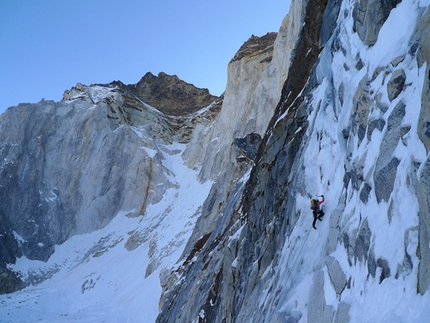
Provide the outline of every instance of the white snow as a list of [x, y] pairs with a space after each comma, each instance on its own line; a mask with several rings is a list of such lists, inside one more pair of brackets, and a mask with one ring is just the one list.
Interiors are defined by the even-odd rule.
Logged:
[[[163, 268], [170, 268], [175, 265], [189, 237], [201, 206], [209, 191], [212, 182], [200, 184], [197, 179], [198, 170], [191, 170], [185, 166], [181, 157], [185, 145], [165, 146], [165, 164], [172, 172], [171, 179], [175, 181], [176, 188], [169, 189], [161, 201], [154, 205], [149, 205], [145, 215], [132, 218], [126, 216], [134, 210], [121, 211], [105, 228], [90, 234], [74, 236], [61, 245], [56, 246], [55, 252], [47, 263], [22, 258], [9, 268], [22, 272], [25, 277], [37, 277], [38, 274], [53, 275], [52, 278], [11, 295], [0, 295], [0, 322], [144, 322], [154, 322], [158, 312], [158, 304], [161, 293], [159, 274]], [[131, 236], [141, 240], [135, 249], [128, 251], [125, 247]], [[149, 276], [145, 276], [148, 265], [152, 265], [154, 270]], [[152, 247], [157, 249], [155, 256], [148, 255]], [[19, 241], [25, 240], [15, 233]]]
[[21, 243], [26, 242], [26, 240], [20, 235], [15, 231], [13, 231], [14, 236], [17, 241]]
[[88, 86], [90, 96], [95, 105], [96, 104], [108, 97], [111, 97], [115, 95], [115, 90], [119, 89], [116, 87], [110, 88], [112, 87], [100, 86], [90, 86], [89, 88]]

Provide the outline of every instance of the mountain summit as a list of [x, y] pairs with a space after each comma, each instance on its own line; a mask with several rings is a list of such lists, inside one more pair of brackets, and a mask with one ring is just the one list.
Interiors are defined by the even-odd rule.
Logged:
[[[174, 115], [182, 115], [182, 114], [195, 112], [207, 106], [218, 98], [210, 94], [207, 89], [200, 89], [191, 84], [185, 82], [181, 80], [175, 75], [172, 76], [162, 72], [155, 76], [149, 72], [135, 85], [135, 91], [133, 91], [141, 100], [167, 114]], [[133, 87], [129, 87], [129, 89], [133, 89]]]
[[[9, 108], [0, 118], [0, 271], [0, 306], [0, 321], [179, 322], [355, 323], [368, 322], [427, 322], [430, 314], [430, 159], [429, 70], [430, 0], [376, 0], [344, 1], [294, 0], [277, 34], [250, 38], [228, 65], [228, 79], [224, 96], [218, 98], [173, 76], [147, 74], [135, 85], [125, 85], [118, 81], [107, 85], [79, 85], [65, 92], [62, 102], [45, 101]], [[310, 200], [324, 194], [324, 215], [314, 228]]]

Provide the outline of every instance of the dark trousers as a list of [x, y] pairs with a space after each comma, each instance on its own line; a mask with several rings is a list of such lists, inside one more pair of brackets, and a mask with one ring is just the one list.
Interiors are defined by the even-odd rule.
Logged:
[[325, 213], [321, 210], [313, 210], [313, 215], [314, 219], [312, 225], [314, 228], [317, 220], [317, 219], [321, 220], [321, 219], [324, 214]]

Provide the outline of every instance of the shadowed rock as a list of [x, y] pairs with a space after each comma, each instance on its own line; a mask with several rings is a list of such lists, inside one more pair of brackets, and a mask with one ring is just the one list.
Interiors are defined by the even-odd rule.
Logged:
[[403, 90], [406, 79], [406, 75], [404, 71], [404, 70], [401, 69], [399, 70], [394, 71], [390, 79], [387, 84], [388, 97], [390, 101], [391, 101], [398, 97], [398, 96], [402, 91]]

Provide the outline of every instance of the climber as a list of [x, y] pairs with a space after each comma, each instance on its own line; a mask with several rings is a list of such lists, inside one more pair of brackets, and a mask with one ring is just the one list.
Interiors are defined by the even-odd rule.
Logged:
[[316, 199], [312, 199], [310, 200], [311, 208], [313, 212], [314, 219], [312, 225], [312, 227], [316, 230], [315, 224], [316, 224], [317, 219], [321, 221], [324, 214], [323, 210], [321, 210], [320, 206], [324, 201], [324, 195], [319, 196], [322, 197], [321, 201], [319, 201]]

